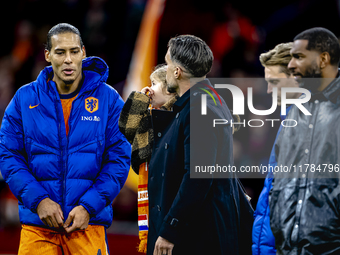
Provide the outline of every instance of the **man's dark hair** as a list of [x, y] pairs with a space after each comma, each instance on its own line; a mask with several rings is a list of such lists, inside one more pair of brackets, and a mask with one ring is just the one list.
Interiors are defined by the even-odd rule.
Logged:
[[340, 59], [340, 47], [338, 39], [332, 32], [327, 29], [319, 27], [315, 27], [317, 28], [312, 28], [304, 31], [297, 35], [294, 39], [294, 41], [299, 40], [308, 40], [308, 44], [306, 48], [306, 49], [311, 51], [312, 50], [317, 51], [321, 53], [326, 52], [328, 52], [330, 56], [330, 64], [334, 66], [338, 66]]
[[207, 44], [201, 39], [195, 36], [191, 35], [181, 35], [170, 39], [168, 45], [170, 52], [170, 60], [179, 64], [184, 68], [194, 77], [201, 77], [206, 75], [211, 69], [213, 61], [213, 54], [211, 50]]
[[51, 28], [47, 34], [47, 40], [45, 45], [45, 49], [49, 51], [51, 50], [52, 46], [51, 37], [55, 35], [65, 33], [69, 33], [67, 32], [73, 33], [79, 36], [81, 48], [83, 47], [83, 43], [80, 32], [79, 31], [77, 28], [67, 23], [60, 23]]

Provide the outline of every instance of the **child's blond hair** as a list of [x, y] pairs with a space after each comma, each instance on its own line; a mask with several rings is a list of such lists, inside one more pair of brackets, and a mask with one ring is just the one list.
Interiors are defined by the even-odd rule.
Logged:
[[167, 69], [167, 65], [163, 64], [159, 65], [157, 65], [154, 70], [151, 74], [150, 76], [150, 80], [154, 79], [160, 82], [161, 82], [162, 89], [163, 93], [166, 93], [167, 89], [166, 77]]

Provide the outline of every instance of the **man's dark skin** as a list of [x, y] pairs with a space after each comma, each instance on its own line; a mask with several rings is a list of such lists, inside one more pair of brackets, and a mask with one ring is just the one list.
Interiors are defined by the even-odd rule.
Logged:
[[[76, 90], [82, 78], [82, 59], [86, 57], [85, 46], [81, 47], [80, 39], [78, 35], [73, 33], [68, 32], [55, 35], [51, 37], [52, 46], [50, 51], [45, 50], [45, 57], [46, 61], [51, 63], [54, 73], [53, 81], [56, 83], [59, 94], [70, 94]], [[80, 205], [73, 208], [69, 214], [65, 222], [62, 210], [59, 204], [49, 198], [45, 198], [38, 204], [37, 211], [39, 217], [46, 226], [57, 228], [62, 227], [68, 233], [81, 229], [86, 229], [90, 219], [90, 215], [84, 207]]]
[[[321, 53], [317, 51], [313, 50], [307, 50], [308, 40], [295, 40], [292, 48], [290, 52], [292, 56], [292, 58], [288, 66], [292, 73], [295, 79], [300, 83], [302, 78], [310, 78], [314, 77], [325, 78], [334, 78], [332, 79], [321, 79], [319, 84], [315, 89], [316, 91], [311, 92], [323, 91], [337, 75], [338, 71], [338, 67], [330, 64], [330, 56], [328, 52]], [[314, 90], [314, 88], [310, 88], [306, 87], [308, 89]]]

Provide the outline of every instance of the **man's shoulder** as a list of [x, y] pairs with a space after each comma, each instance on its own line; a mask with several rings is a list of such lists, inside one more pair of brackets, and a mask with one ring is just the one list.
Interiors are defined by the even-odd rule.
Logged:
[[103, 81], [100, 85], [99, 87], [98, 85], [98, 90], [102, 93], [108, 93], [110, 95], [119, 96], [119, 94], [116, 89], [115, 89], [110, 85], [104, 82]]
[[[230, 110], [225, 101], [220, 95], [216, 93], [212, 93], [208, 94], [203, 91], [199, 91], [196, 96], [194, 96], [192, 101], [192, 105], [197, 107], [200, 111], [204, 107], [208, 108], [207, 109], [207, 115], [209, 112], [217, 117], [221, 118], [228, 117], [231, 115]], [[205, 103], [202, 102], [202, 95], [205, 95]]]
[[98, 86], [97, 90], [97, 94], [100, 95], [99, 98], [105, 98], [108, 100], [105, 100], [108, 104], [110, 108], [114, 107], [114, 108], [118, 107], [120, 109], [123, 107], [124, 103], [124, 102], [117, 90], [115, 89], [111, 86], [104, 82], [103, 82]]
[[38, 89], [37, 83], [38, 82], [35, 81], [31, 82], [22, 86], [17, 90], [16, 95], [18, 97], [22, 96], [26, 98], [27, 97], [29, 97], [32, 93], [36, 93], [36, 92]]
[[106, 96], [110, 98], [110, 101], [114, 100], [115, 101], [120, 98], [121, 98], [119, 94], [116, 89], [115, 89], [110, 85], [104, 82], [102, 82], [97, 88], [97, 93], [100, 95], [105, 97]]

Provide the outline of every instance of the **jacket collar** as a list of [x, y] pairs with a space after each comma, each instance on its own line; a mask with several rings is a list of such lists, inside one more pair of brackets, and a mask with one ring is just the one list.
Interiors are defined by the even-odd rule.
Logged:
[[173, 110], [174, 112], [178, 112], [182, 110], [186, 104], [190, 101], [190, 97], [195, 93], [199, 93], [201, 91], [198, 89], [205, 86], [205, 84], [212, 86], [209, 80], [208, 79], [204, 79], [204, 80], [199, 82], [194, 85], [189, 89], [180, 97], [179, 98], [173, 106]]
[[335, 104], [338, 102], [340, 102], [340, 83], [339, 70], [337, 76], [322, 92], [322, 95], [328, 100]]
[[[109, 69], [105, 61], [98, 57], [89, 57], [82, 60], [82, 72], [84, 81], [80, 92], [88, 91], [94, 89], [102, 82], [106, 82], [108, 77], [108, 73]], [[52, 79], [54, 74], [53, 71], [52, 66], [46, 66], [40, 73], [37, 78], [38, 85], [45, 90], [53, 89], [51, 90], [57, 91], [56, 86], [54, 82], [47, 82]], [[54, 86], [49, 85], [54, 83]]]
[[168, 101], [160, 107], [161, 110], [165, 110], [170, 111], [172, 110], [173, 105], [178, 99], [179, 98], [177, 94], [176, 96], [174, 96]]

